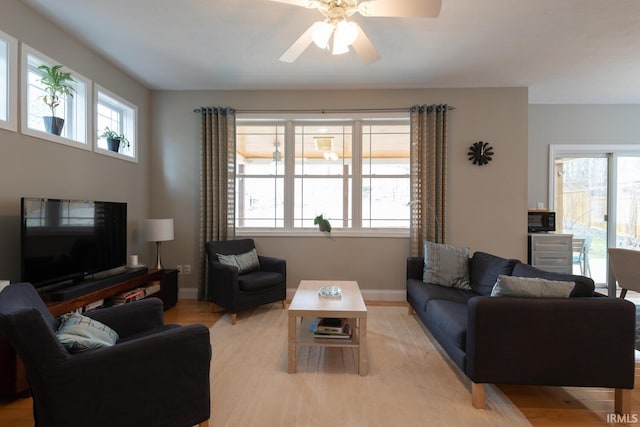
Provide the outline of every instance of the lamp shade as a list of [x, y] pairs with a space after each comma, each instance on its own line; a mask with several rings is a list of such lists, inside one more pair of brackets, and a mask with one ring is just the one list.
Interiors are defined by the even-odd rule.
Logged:
[[174, 224], [173, 219], [144, 219], [144, 236], [146, 241], [154, 242], [169, 241], [174, 239]]

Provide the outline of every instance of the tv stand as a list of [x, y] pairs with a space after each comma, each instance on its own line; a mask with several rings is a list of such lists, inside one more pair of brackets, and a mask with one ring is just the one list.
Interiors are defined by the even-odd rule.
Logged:
[[[178, 286], [178, 271], [174, 269], [148, 270], [144, 268], [132, 275], [120, 274], [106, 278], [114, 281], [95, 289], [85, 289], [86, 293], [72, 297], [63, 301], [54, 300], [50, 293], [41, 295], [52, 315], [56, 317], [100, 300], [123, 293], [136, 288], [159, 282], [160, 290], [149, 297], [159, 297], [163, 302], [165, 310], [177, 304]], [[28, 384], [22, 363], [12, 347], [0, 332], [0, 395], [15, 397], [24, 394], [28, 391]], [[76, 287], [70, 287], [69, 291]], [[105, 279], [97, 279], [101, 281]]]
[[148, 274], [148, 267], [140, 267], [142, 268], [129, 269], [124, 272], [101, 278], [91, 279], [76, 282], [67, 286], [62, 286], [54, 290], [48, 294], [48, 298], [52, 301], [65, 301], [85, 295], [95, 291], [100, 290], [135, 277]]

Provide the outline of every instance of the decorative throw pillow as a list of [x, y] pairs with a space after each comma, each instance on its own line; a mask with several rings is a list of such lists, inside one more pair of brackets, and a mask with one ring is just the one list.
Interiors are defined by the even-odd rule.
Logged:
[[227, 255], [217, 254], [218, 259], [220, 263], [238, 268], [240, 274], [248, 273], [249, 272], [259, 270], [260, 266], [258, 257], [255, 248], [248, 252], [236, 255]]
[[537, 297], [548, 298], [568, 298], [575, 287], [575, 282], [557, 281], [548, 280], [540, 278], [533, 278], [499, 275], [492, 291], [491, 296]]
[[424, 261], [423, 282], [443, 286], [469, 290], [470, 288], [468, 268], [469, 258], [469, 248], [460, 248], [444, 244], [439, 244], [425, 241], [424, 246]]
[[118, 334], [111, 328], [98, 321], [83, 315], [76, 313], [67, 313], [59, 318], [61, 322], [56, 332], [57, 338], [70, 353], [75, 353], [107, 346], [113, 346], [119, 338]]
[[219, 262], [225, 265], [232, 266], [233, 266], [239, 269], [239, 266], [237, 262], [236, 257], [235, 255], [230, 255], [216, 254]]

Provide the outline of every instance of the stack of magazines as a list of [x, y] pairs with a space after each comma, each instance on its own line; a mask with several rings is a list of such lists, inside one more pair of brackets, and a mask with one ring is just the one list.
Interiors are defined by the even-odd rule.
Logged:
[[310, 330], [314, 335], [315, 338], [320, 339], [351, 339], [351, 329], [349, 324], [345, 318], [320, 318], [312, 323]]

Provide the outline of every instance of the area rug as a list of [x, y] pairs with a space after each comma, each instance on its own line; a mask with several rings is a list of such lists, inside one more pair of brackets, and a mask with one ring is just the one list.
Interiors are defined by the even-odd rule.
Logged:
[[494, 386], [486, 386], [486, 409], [479, 410], [471, 407], [470, 382], [446, 360], [413, 316], [409, 315], [404, 307], [368, 306], [368, 349], [369, 371], [367, 376], [357, 375], [357, 354], [353, 349], [304, 347], [298, 349], [297, 374], [287, 374], [287, 311], [276, 304], [259, 307], [249, 314], [239, 317], [236, 325], [231, 325], [226, 315], [210, 328], [213, 349], [212, 372], [212, 424], [218, 426], [318, 426], [445, 426], [527, 426], [531, 425], [518, 409]]

